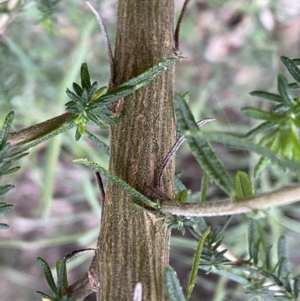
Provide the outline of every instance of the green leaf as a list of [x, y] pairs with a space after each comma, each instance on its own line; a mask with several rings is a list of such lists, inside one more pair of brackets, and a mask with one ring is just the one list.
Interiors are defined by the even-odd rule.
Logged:
[[12, 210], [14, 206], [15, 205], [4, 203], [6, 202], [0, 202], [0, 214], [3, 214], [8, 212]]
[[288, 83], [286, 77], [280, 74], [278, 76], [278, 91], [282, 98], [284, 103], [288, 106], [292, 106], [296, 103], [295, 102], [289, 91]]
[[109, 155], [109, 147], [97, 137], [88, 131], [86, 129], [86, 133], [89, 139], [92, 141], [102, 150], [108, 155]]
[[293, 287], [293, 291], [296, 299], [298, 299], [299, 293], [299, 283], [298, 278], [294, 278], [293, 281], [294, 279]]
[[246, 173], [242, 171], [237, 171], [237, 172], [234, 177], [234, 184], [235, 192], [235, 196], [237, 200], [241, 200], [247, 198], [249, 198], [253, 196], [253, 189], [251, 181], [247, 173]]
[[290, 273], [291, 275], [291, 267], [289, 262], [288, 259], [287, 245], [286, 240], [284, 236], [281, 236], [278, 241], [278, 250], [277, 248], [278, 258], [279, 260], [282, 259], [278, 267], [278, 271], [277, 273], [278, 277], [287, 277]]
[[87, 65], [88, 64], [84, 63], [81, 66], [81, 86], [84, 91], [84, 89], [89, 90], [91, 88], [91, 84], [90, 77]]
[[94, 101], [98, 99], [103, 95], [104, 95], [107, 90], [107, 87], [105, 86], [100, 88], [95, 92], [95, 93], [92, 98], [91, 101]]
[[0, 224], [0, 228], [1, 230], [5, 230], [9, 228], [9, 225], [1, 223]]
[[54, 293], [55, 295], [57, 292], [57, 288], [55, 283], [49, 266], [45, 260], [39, 257], [38, 256], [37, 261], [38, 263], [42, 269], [46, 278], [48, 284], [51, 289]]
[[174, 200], [177, 202], [187, 202], [188, 196], [188, 190], [184, 189], [186, 190], [183, 190], [179, 192], [175, 195]]
[[284, 158], [279, 154], [273, 151], [269, 150], [269, 149], [258, 144], [252, 142], [247, 139], [226, 134], [221, 133], [217, 133], [211, 132], [212, 133], [204, 132], [198, 132], [198, 134], [203, 141], [208, 141], [220, 143], [242, 150], [252, 151], [256, 153], [269, 158], [272, 162], [285, 169], [289, 169], [299, 175], [300, 168], [300, 164], [288, 159]]
[[272, 122], [281, 120], [282, 118], [282, 116], [277, 114], [272, 113], [249, 107], [245, 107], [240, 110], [244, 113], [244, 114], [252, 118], [261, 120], [272, 121]]
[[[16, 186], [12, 185], [8, 184], [9, 185], [0, 186], [0, 195], [2, 195], [6, 193], [10, 190], [14, 188]], [[1, 212], [1, 206], [0, 208], [0, 214]]]
[[120, 178], [105, 169], [96, 163], [87, 159], [78, 159], [73, 161], [76, 163], [79, 163], [89, 167], [95, 171], [96, 171], [103, 175], [113, 182], [113, 183], [121, 188], [133, 198], [139, 201], [145, 205], [149, 206], [154, 209], [158, 209], [158, 204], [150, 200], [145, 196], [136, 190]]
[[208, 184], [209, 178], [206, 172], [204, 171], [202, 175], [201, 182], [201, 186], [200, 199], [200, 203], [205, 202], [207, 197]]
[[296, 59], [292, 59], [292, 61], [297, 65], [295, 66], [300, 66], [300, 58], [294, 58]]
[[283, 286], [283, 284], [281, 280], [276, 276], [272, 274], [269, 274], [269, 278], [276, 284], [279, 286]]
[[254, 137], [258, 134], [268, 130], [275, 126], [277, 124], [279, 124], [275, 121], [266, 121], [253, 129], [246, 134], [245, 137], [246, 138], [250, 139]]
[[299, 84], [300, 82], [300, 72], [298, 67], [297, 66], [297, 61], [293, 60], [290, 60], [289, 58], [283, 56], [282, 55], [281, 60], [290, 73]]
[[261, 174], [266, 167], [270, 164], [271, 160], [269, 158], [265, 157], [261, 157], [258, 162], [255, 166], [254, 171], [254, 178], [257, 179], [258, 179]]
[[55, 301], [53, 298], [46, 294], [42, 292], [38, 291], [35, 292], [41, 297], [43, 301]]
[[56, 264], [57, 278], [57, 295], [61, 297], [65, 295], [66, 294], [66, 290], [68, 286], [67, 274], [66, 265], [66, 260], [67, 262], [66, 255], [58, 260]]
[[2, 149], [6, 143], [10, 130], [14, 117], [14, 113], [12, 110], [5, 118], [4, 124], [0, 134], [0, 148]]
[[255, 254], [254, 254], [256, 250], [255, 249], [256, 241], [257, 225], [257, 221], [252, 219], [249, 220], [248, 235], [248, 250], [250, 258], [251, 259], [255, 257]]
[[154, 66], [143, 73], [123, 83], [94, 101], [94, 105], [93, 108], [96, 108], [97, 103], [102, 102], [111, 103], [116, 101], [121, 98], [125, 97], [133, 93], [137, 90], [149, 84], [153, 80], [164, 72], [174, 64], [177, 60], [179, 59], [175, 57], [171, 57], [161, 62]]
[[80, 97], [81, 97], [83, 91], [81, 87], [76, 83], [74, 81], [73, 85], [73, 89], [79, 98]]
[[293, 83], [289, 83], [288, 85], [289, 89], [293, 90], [297, 90], [300, 89], [300, 84], [299, 84], [295, 82]]
[[266, 255], [264, 265], [267, 271], [270, 271], [272, 266], [270, 265], [272, 264], [271, 259], [271, 250], [272, 246], [271, 245], [267, 247], [266, 250]]
[[271, 100], [277, 102], [283, 102], [283, 101], [280, 95], [266, 92], [262, 91], [254, 91], [250, 93], [251, 96], [255, 96], [266, 99]]
[[233, 191], [233, 184], [230, 177], [218, 159], [208, 143], [200, 137], [200, 132], [196, 123], [190, 111], [186, 102], [182, 96], [176, 93], [175, 100], [175, 110], [177, 117], [178, 124], [182, 133], [185, 134], [187, 141], [191, 151], [203, 169], [208, 175], [224, 192], [230, 196]]
[[282, 104], [279, 104], [272, 108], [272, 112], [276, 114], [283, 114], [287, 112], [290, 108], [285, 104], [281, 103]]
[[186, 301], [183, 291], [176, 273], [174, 269], [170, 266], [168, 267], [166, 267], [164, 271], [164, 281], [165, 287], [169, 297], [170, 301]]
[[196, 282], [198, 271], [200, 263], [200, 260], [204, 244], [207, 237], [210, 232], [210, 228], [209, 226], [203, 234], [202, 234], [201, 238], [198, 243], [197, 249], [195, 254], [194, 257], [191, 273], [190, 273], [188, 285], [187, 290], [185, 294], [186, 299], [189, 300], [190, 297], [192, 293], [194, 286]]

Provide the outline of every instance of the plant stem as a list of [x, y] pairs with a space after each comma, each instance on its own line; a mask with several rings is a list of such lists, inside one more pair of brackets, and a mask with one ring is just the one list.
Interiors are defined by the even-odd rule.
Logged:
[[18, 131], [13, 132], [9, 134], [7, 142], [10, 143], [11, 147], [22, 145], [35, 140], [44, 136], [52, 132], [60, 127], [64, 124], [69, 121], [73, 114], [69, 113], [65, 113], [63, 114], [58, 116], [40, 123], [26, 128]]
[[[165, 219], [158, 219], [154, 215], [141, 211], [130, 205], [131, 198], [121, 189], [109, 182], [106, 195], [102, 225], [96, 253], [97, 271], [99, 282], [97, 299], [102, 301], [131, 300], [135, 287], [138, 282], [142, 283], [143, 301], [162, 301], [167, 299], [163, 283], [163, 270], [169, 263], [169, 233]], [[110, 171], [115, 174], [137, 190], [143, 193], [146, 186], [153, 187], [155, 182], [155, 173], [175, 141], [175, 132], [173, 104], [174, 67], [153, 81], [147, 86], [139, 90], [132, 95], [124, 99], [121, 122], [111, 128]], [[121, 83], [143, 72], [163, 60], [172, 56], [174, 9], [174, 0], [162, 0], [158, 1], [150, 0], [120, 0], [118, 4], [118, 17], [114, 63], [116, 74], [116, 86]], [[168, 196], [173, 196], [174, 159], [172, 164], [168, 164], [162, 180], [161, 190]]]
[[300, 201], [300, 186], [295, 186], [293, 187], [288, 187], [268, 193], [260, 195], [237, 202], [227, 201], [220, 201], [201, 203], [196, 204], [186, 203], [163, 202], [161, 205], [161, 212], [165, 214], [169, 213], [174, 215], [189, 216], [219, 216], [232, 215], [251, 212], [259, 210], [264, 210], [273, 207], [281, 206], [289, 204]]

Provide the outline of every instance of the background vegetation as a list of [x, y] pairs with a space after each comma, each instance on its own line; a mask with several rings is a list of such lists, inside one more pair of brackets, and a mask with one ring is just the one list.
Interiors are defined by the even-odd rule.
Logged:
[[[276, 91], [276, 81], [278, 72], [286, 73], [280, 60], [281, 55], [292, 58], [299, 57], [300, 15], [300, 6], [297, 1], [284, 0], [268, 1], [195, 1], [191, 4], [181, 31], [181, 52], [185, 58], [176, 66], [176, 91], [190, 91], [194, 116], [198, 120], [208, 116], [217, 119], [204, 128], [243, 134], [256, 125], [239, 111], [242, 107], [252, 105], [266, 110], [268, 103], [248, 95], [253, 90]], [[1, 300], [40, 300], [34, 290], [47, 291], [46, 284], [36, 260], [36, 256], [43, 256], [52, 266], [59, 257], [76, 249], [94, 246], [98, 230], [100, 206], [97, 199], [99, 194], [94, 183], [93, 174], [88, 170], [71, 162], [75, 158], [88, 157], [104, 166], [108, 165], [108, 157], [88, 141], [83, 139], [74, 144], [74, 132], [70, 131], [33, 150], [29, 157], [22, 159], [22, 169], [9, 180], [18, 187], [5, 195], [3, 200], [16, 205], [14, 210], [4, 218], [11, 226], [9, 230], [0, 232], [0, 262]], [[68, 100], [65, 89], [78, 79], [81, 62], [88, 63], [92, 79], [98, 80], [100, 86], [108, 85], [109, 69], [101, 34], [92, 14], [83, 1], [70, 0], [62, 1], [37, 1], [9, 1], [0, 4], [0, 97], [1, 117], [13, 109], [16, 115], [13, 127], [17, 129], [43, 121], [64, 111], [64, 105]], [[269, 210], [268, 217], [262, 223], [267, 230], [269, 242], [277, 241], [281, 234], [286, 234], [295, 276], [300, 273], [298, 249], [299, 243], [299, 207], [293, 205]], [[199, 300], [197, 295], [204, 292], [209, 300], [246, 300], [242, 287], [213, 275], [208, 277], [200, 273], [192, 300]], [[171, 254], [171, 264], [178, 272], [182, 284], [185, 288], [196, 243], [187, 233], [183, 236], [174, 230]], [[217, 144], [216, 149], [227, 170], [245, 170], [251, 174], [258, 159], [255, 155], [228, 149]], [[201, 179], [201, 170], [191, 155], [183, 148], [178, 157], [178, 170], [183, 170], [182, 178], [187, 187], [195, 192], [199, 190]], [[247, 239], [247, 224], [243, 215], [236, 217], [227, 231], [225, 242], [235, 254], [242, 257]], [[296, 179], [288, 174], [274, 168], [264, 171], [259, 186], [260, 191], [270, 191], [289, 184]], [[105, 22], [113, 43], [116, 13], [116, 1], [94, 1]], [[70, 283], [87, 269], [90, 260], [83, 254], [69, 263]], [[214, 186], [210, 186], [209, 199], [216, 200], [224, 195]], [[206, 222], [215, 227], [224, 223], [225, 218], [209, 218]], [[100, 131], [100, 135], [105, 139], [108, 131]], [[175, 1], [180, 9], [183, 1]]]

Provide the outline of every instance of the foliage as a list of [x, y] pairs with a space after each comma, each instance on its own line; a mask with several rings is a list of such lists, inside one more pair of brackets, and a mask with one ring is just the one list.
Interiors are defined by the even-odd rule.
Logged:
[[[250, 94], [276, 103], [270, 111], [248, 107], [241, 110], [248, 116], [254, 119], [263, 120], [263, 123], [253, 129], [243, 137], [216, 132], [200, 131], [188, 105], [188, 94], [181, 95], [177, 94], [175, 98], [175, 107], [179, 129], [185, 136], [189, 147], [203, 171], [200, 194], [192, 195], [180, 181], [179, 176], [175, 178], [175, 201], [187, 203], [194, 202], [206, 202], [210, 195], [211, 181], [217, 185], [225, 194], [235, 201], [250, 197], [259, 191], [256, 187], [262, 172], [272, 162], [294, 175], [299, 175], [300, 152], [299, 135], [299, 97], [294, 97], [292, 91], [300, 88], [300, 73], [298, 68], [300, 59], [289, 59], [282, 56], [282, 61], [296, 82], [290, 84], [284, 75], [278, 75], [278, 94], [260, 91], [255, 91]], [[288, 261], [285, 238], [281, 236], [277, 242], [277, 259], [272, 254], [272, 242], [267, 242], [261, 220], [257, 220], [249, 214], [248, 249], [236, 263], [227, 259], [227, 249], [222, 249], [224, 232], [230, 221], [225, 222], [221, 229], [212, 228], [210, 233], [204, 232], [209, 228], [204, 218], [193, 218], [186, 216], [166, 215], [170, 229], [178, 229], [184, 234], [187, 228], [196, 238], [197, 246], [189, 284], [190, 290], [185, 295], [173, 268], [169, 267], [165, 270], [165, 284], [171, 300], [186, 300], [190, 295], [199, 268], [211, 273], [216, 273], [243, 285], [250, 296], [260, 298], [271, 294], [278, 300], [296, 300], [298, 296], [298, 276], [292, 276], [293, 271]], [[17, 151], [11, 152], [10, 146], [6, 143], [13, 117], [13, 112], [7, 115], [1, 135], [0, 148], [0, 176], [17, 171], [18, 167], [12, 167], [13, 163], [26, 155], [25, 151], [41, 142], [77, 125], [76, 140], [85, 134], [108, 154], [109, 147], [85, 128], [88, 123], [103, 127], [114, 125], [123, 116], [116, 116], [113, 111], [113, 105], [115, 101], [132, 93], [137, 89], [146, 84], [175, 62], [177, 58], [170, 58], [135, 78], [109, 91], [105, 91], [105, 87], [98, 88], [97, 82], [91, 83], [88, 69], [86, 64], [81, 65], [81, 85], [73, 83], [73, 92], [66, 90], [71, 100], [66, 105], [66, 110], [73, 114], [72, 122], [56, 131], [29, 144]], [[222, 156], [216, 154], [212, 143], [216, 142], [238, 149], [255, 152], [261, 156], [254, 173], [257, 182], [251, 181], [251, 174], [238, 170], [233, 178], [230, 173], [224, 166]], [[151, 200], [96, 163], [84, 159], [77, 161], [103, 174], [135, 199], [134, 205], [159, 215], [160, 200]], [[38, 262], [42, 268], [48, 283], [54, 294], [53, 298], [39, 291], [40, 297], [52, 300], [71, 300], [64, 294], [67, 284], [65, 258], [60, 259], [57, 269], [57, 284], [55, 284], [49, 266], [43, 259], [39, 258]], [[57, 6], [60, 1], [40, 1], [44, 8], [39, 7], [47, 17]], [[0, 213], [5, 213], [12, 209], [13, 205], [0, 202]], [[5, 184], [0, 190], [1, 195], [7, 192], [14, 186]], [[257, 136], [259, 143], [250, 141]], [[0, 224], [3, 229], [8, 226], [4, 224]]]
[[[260, 134], [264, 135], [259, 139], [259, 144], [266, 147], [280, 155], [286, 158], [291, 159], [295, 162], [300, 163], [300, 144], [299, 140], [300, 118], [300, 98], [292, 96], [292, 90], [300, 90], [300, 82], [299, 59], [294, 59], [292, 60], [284, 56], [280, 58], [291, 75], [291, 76], [297, 81], [289, 84], [286, 77], [282, 74], [278, 74], [277, 83], [278, 94], [276, 94], [260, 91], [256, 91], [249, 93], [253, 96], [256, 96], [265, 99], [270, 100], [276, 103], [270, 112], [250, 107], [246, 107], [242, 109], [243, 113], [252, 118], [265, 121], [247, 133], [246, 137], [250, 139]], [[265, 167], [270, 164], [270, 160], [267, 156], [263, 156], [256, 165], [255, 170], [255, 176], [258, 177]]]
[[39, 264], [43, 271], [48, 284], [50, 288], [53, 292], [53, 297], [39, 291], [36, 293], [41, 297], [43, 301], [72, 301], [76, 300], [76, 296], [69, 297], [67, 294], [68, 283], [66, 267], [67, 257], [65, 256], [61, 258], [56, 262], [57, 284], [55, 284], [53, 276], [50, 268], [47, 262], [43, 259], [39, 257], [37, 259], [38, 264]]
[[[23, 152], [12, 156], [9, 153], [10, 149], [10, 145], [7, 140], [13, 120], [14, 116], [14, 112], [10, 112], [6, 117], [4, 123], [3, 128], [0, 134], [0, 177], [18, 171], [20, 167], [19, 166], [13, 167], [12, 166], [14, 163], [28, 154]], [[0, 214], [5, 214], [13, 209], [13, 205], [5, 202], [0, 202]], [[7, 185], [0, 186], [0, 195], [4, 195], [13, 188], [16, 186], [9, 184], [5, 184]], [[0, 223], [0, 229], [7, 229], [9, 226], [3, 223]]]
[[91, 83], [88, 68], [86, 64], [82, 64], [81, 69], [81, 87], [77, 83], [73, 83], [74, 93], [67, 89], [67, 94], [71, 100], [71, 101], [66, 104], [66, 108], [67, 112], [72, 113], [74, 117], [73, 118], [77, 125], [77, 129], [75, 137], [77, 141], [85, 132], [85, 127], [88, 122], [92, 122], [99, 127], [107, 127], [116, 124], [119, 120], [118, 116], [114, 116], [114, 113], [111, 107], [116, 101], [129, 95], [151, 82], [155, 78], [176, 62], [177, 58], [173, 57], [161, 62], [151, 68], [143, 73], [125, 82], [105, 93], [106, 86], [98, 89], [98, 85], [96, 81], [92, 84]]
[[[298, 68], [299, 59], [291, 60], [282, 56], [282, 61], [297, 82], [289, 84], [283, 75], [278, 76], [278, 94], [259, 91], [252, 92], [252, 96], [257, 96], [280, 103], [269, 112], [249, 107], [241, 109], [245, 114], [253, 118], [266, 120], [265, 122], [249, 132], [244, 139], [233, 135], [217, 133], [204, 133], [197, 126], [187, 104], [188, 99], [187, 94], [182, 96], [177, 94], [175, 98], [175, 110], [180, 129], [186, 138], [190, 149], [208, 178], [214, 181], [214, 183], [237, 202], [254, 195], [254, 187], [247, 173], [240, 171], [236, 173], [232, 181], [229, 175], [225, 170], [208, 142], [211, 141], [221, 143], [241, 149], [256, 152], [262, 156], [255, 170], [255, 178], [259, 177], [262, 170], [272, 161], [286, 170], [290, 170], [299, 176], [299, 160], [298, 155], [299, 149], [299, 98], [292, 98], [290, 89], [300, 89], [300, 72]], [[277, 262], [271, 255], [272, 244], [267, 244], [264, 238], [263, 229], [259, 223], [259, 219], [263, 216], [254, 212], [247, 215], [249, 219], [248, 242], [248, 259], [236, 258], [235, 262], [227, 259], [227, 249], [223, 247], [223, 237], [220, 235], [228, 225], [229, 219], [221, 230], [213, 230], [206, 238], [201, 254], [200, 267], [206, 271], [218, 274], [243, 285], [247, 294], [254, 298], [261, 299], [265, 296], [272, 296], [278, 300], [297, 300], [299, 293], [298, 276], [293, 276], [286, 249], [286, 241], [283, 235], [278, 239]], [[178, 216], [168, 215], [169, 228], [177, 228], [184, 234], [185, 228], [189, 229], [198, 241], [207, 223], [201, 218], [190, 218], [186, 216]], [[167, 268], [166, 273], [166, 284], [171, 300], [184, 300], [181, 287], [172, 268]], [[268, 133], [260, 139], [259, 144], [252, 143], [250, 139], [264, 132]], [[205, 179], [203, 183], [206, 195], [208, 179]], [[184, 185], [176, 195], [180, 200], [180, 193], [185, 191]], [[188, 200], [185, 194], [184, 201]], [[230, 265], [230, 270], [226, 267]]]

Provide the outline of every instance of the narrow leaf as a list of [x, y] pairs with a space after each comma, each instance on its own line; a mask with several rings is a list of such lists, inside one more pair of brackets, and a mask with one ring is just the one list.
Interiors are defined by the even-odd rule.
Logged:
[[89, 139], [92, 141], [102, 150], [108, 155], [109, 155], [109, 147], [97, 137], [88, 131], [86, 129], [86, 133]]
[[185, 294], [186, 299], [188, 300], [190, 297], [192, 293], [194, 286], [196, 282], [198, 271], [200, 263], [200, 259], [201, 257], [202, 251], [206, 238], [210, 232], [210, 227], [206, 229], [206, 230], [202, 235], [200, 240], [199, 240], [196, 252], [194, 256], [194, 258], [191, 273], [190, 273], [188, 285], [187, 290]]
[[81, 87], [76, 83], [74, 81], [73, 86], [73, 88], [78, 97], [81, 97], [82, 91], [83, 91]]
[[265, 267], [267, 271], [270, 271], [271, 269], [271, 263], [272, 265], [271, 258], [271, 250], [272, 246], [271, 245], [267, 247], [266, 252]]
[[249, 198], [253, 196], [253, 189], [251, 181], [247, 173], [246, 173], [242, 171], [237, 171], [237, 172], [234, 177], [234, 184], [235, 192], [235, 196], [237, 200], [241, 200], [247, 198]]
[[125, 82], [118, 86], [114, 89], [105, 94], [95, 101], [95, 104], [99, 102], [106, 101], [104, 102], [110, 103], [114, 102], [121, 98], [125, 97], [133, 93], [137, 90], [149, 84], [153, 80], [164, 72], [174, 64], [177, 60], [179, 59], [175, 57], [171, 57], [161, 62], [149, 69], [143, 73]]
[[289, 82], [288, 87], [293, 90], [297, 90], [300, 89], [300, 84], [299, 84], [295, 82], [294, 83], [290, 83]]
[[95, 93], [92, 98], [91, 101], [94, 101], [98, 99], [103, 95], [104, 95], [105, 91], [107, 91], [107, 87], [105, 86], [100, 88], [99, 88]]
[[278, 91], [282, 98], [284, 103], [289, 106], [291, 106], [295, 104], [295, 102], [289, 91], [288, 83], [286, 77], [280, 74], [278, 76]]
[[255, 250], [253, 247], [254, 247], [256, 242], [257, 224], [256, 220], [252, 219], [249, 220], [248, 235], [248, 250], [250, 257], [250, 259], [254, 258], [254, 254]]
[[209, 178], [206, 172], [204, 171], [202, 175], [201, 182], [201, 186], [200, 199], [200, 203], [205, 202], [207, 197], [208, 184]]
[[258, 144], [256, 144], [244, 138], [239, 137], [231, 135], [221, 133], [217, 133], [211, 132], [212, 133], [204, 132], [198, 132], [198, 134], [201, 138], [201, 140], [215, 142], [220, 143], [242, 150], [252, 151], [261, 155], [267, 157], [274, 163], [279, 165], [280, 167], [289, 169], [289, 170], [293, 171], [297, 174], [299, 174], [300, 168], [300, 164], [288, 159], [284, 158], [275, 152], [270, 150], [269, 149]]
[[65, 295], [66, 290], [68, 286], [67, 274], [66, 265], [66, 255], [58, 260], [56, 264], [57, 276], [57, 295], [61, 297]]
[[[16, 186], [12, 185], [8, 184], [9, 185], [0, 186], [0, 195], [2, 195], [6, 193], [10, 190], [14, 188]], [[0, 207], [0, 213], [1, 211], [1, 205]]]
[[258, 134], [268, 130], [270, 129], [278, 123], [275, 121], [266, 121], [253, 129], [246, 134], [245, 137], [246, 138], [250, 139], [254, 137]]
[[283, 102], [283, 101], [280, 95], [266, 92], [262, 91], [254, 91], [250, 93], [251, 96], [255, 96], [266, 99], [271, 100], [277, 102]]
[[281, 119], [283, 118], [281, 117], [283, 116], [268, 112], [262, 110], [250, 107], [245, 107], [240, 110], [244, 113], [244, 114], [252, 118], [261, 120], [272, 121], [277, 121]]
[[6, 202], [0, 202], [0, 213], [3, 214], [8, 212], [12, 210], [14, 206], [15, 205], [4, 203]]
[[54, 301], [54, 299], [48, 295], [42, 292], [38, 291], [35, 292], [42, 298], [42, 301]]
[[11, 125], [13, 121], [14, 117], [14, 113], [12, 110], [5, 118], [4, 124], [0, 134], [0, 148], [4, 147], [5, 144], [10, 131]]
[[292, 59], [292, 61], [297, 65], [295, 66], [300, 66], [300, 58], [294, 58], [296, 59]]
[[164, 279], [165, 287], [169, 297], [170, 301], [186, 301], [183, 291], [176, 273], [174, 269], [170, 266], [164, 269]]
[[95, 171], [96, 171], [105, 176], [115, 184], [121, 188], [133, 198], [141, 202], [146, 205], [151, 207], [155, 209], [158, 207], [157, 203], [153, 202], [150, 200], [145, 196], [136, 190], [120, 178], [105, 169], [96, 163], [87, 159], [76, 159], [78, 160], [74, 160], [74, 162], [82, 164], [89, 167]]
[[298, 278], [294, 278], [293, 289], [294, 294], [296, 299], [298, 299], [299, 293], [299, 283]]
[[298, 67], [297, 66], [297, 61], [293, 60], [291, 60], [288, 58], [283, 56], [282, 55], [281, 60], [290, 73], [299, 84], [300, 82], [300, 71]]
[[286, 112], [290, 109], [286, 104], [280, 103], [282, 104], [279, 104], [272, 108], [272, 112], [276, 114], [282, 114]]
[[284, 236], [281, 236], [278, 241], [278, 251], [277, 249], [278, 255], [278, 260], [283, 259], [278, 267], [278, 277], [287, 277], [291, 272], [291, 267], [289, 262], [288, 259], [287, 245], [286, 240]]
[[46, 278], [47, 282], [49, 286], [56, 295], [57, 289], [56, 285], [55, 283], [49, 266], [45, 260], [39, 257], [38, 256], [37, 261], [38, 263], [42, 269]]
[[230, 196], [233, 190], [233, 184], [230, 177], [218, 159], [210, 146], [207, 141], [201, 138], [197, 133], [201, 133], [198, 129], [198, 127], [191, 113], [185, 100], [181, 95], [177, 94], [175, 97], [175, 110], [177, 117], [178, 122], [181, 132], [185, 133], [186, 139], [191, 151], [201, 166], [208, 175], [224, 192]]
[[90, 77], [87, 65], [88, 64], [84, 63], [81, 66], [81, 84], [83, 91], [84, 89], [89, 90], [91, 88], [91, 84]]

